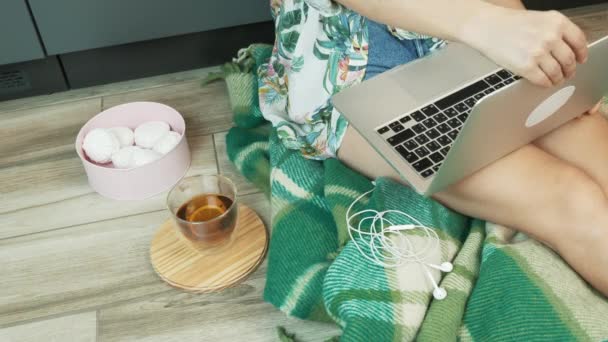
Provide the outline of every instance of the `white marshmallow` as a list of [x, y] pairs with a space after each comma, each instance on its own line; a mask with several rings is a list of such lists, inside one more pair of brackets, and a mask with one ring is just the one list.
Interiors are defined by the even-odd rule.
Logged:
[[167, 154], [169, 152], [175, 148], [178, 144], [182, 136], [178, 132], [170, 131], [154, 145], [153, 150], [163, 155]]
[[128, 146], [132, 146], [134, 142], [134, 134], [132, 130], [130, 128], [126, 127], [114, 127], [112, 128], [107, 129], [116, 136], [120, 143], [122, 148], [123, 147]]
[[126, 169], [135, 167], [134, 155], [142, 148], [135, 146], [127, 146], [122, 148], [118, 151], [112, 155], [112, 162], [115, 168]]
[[114, 134], [111, 134], [108, 130], [99, 128], [92, 130], [85, 136], [82, 147], [88, 157], [93, 161], [102, 164], [110, 162], [112, 155], [120, 149], [120, 143]]
[[135, 130], [134, 134], [134, 138], [136, 145], [145, 148], [151, 148], [162, 138], [170, 131], [170, 127], [166, 122], [158, 121], [151, 121], [142, 124], [138, 126]]
[[134, 167], [138, 167], [152, 162], [162, 157], [162, 155], [152, 150], [144, 149], [139, 149], [134, 151], [133, 156], [133, 161]]

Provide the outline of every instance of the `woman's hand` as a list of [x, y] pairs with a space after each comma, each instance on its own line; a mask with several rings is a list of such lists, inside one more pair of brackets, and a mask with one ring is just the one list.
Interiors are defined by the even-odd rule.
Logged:
[[[585, 63], [587, 56], [587, 43], [584, 33], [565, 16], [555, 11], [544, 12], [523, 10], [515, 0], [491, 0], [490, 2], [478, 0], [434, 0], [414, 1], [392, 0], [334, 0], [345, 6], [373, 20], [403, 29], [449, 40], [460, 41], [481, 52], [498, 64], [540, 86], [549, 86], [560, 83], [574, 75], [577, 63]], [[507, 8], [500, 5], [512, 7]]]
[[584, 63], [587, 58], [587, 43], [586, 38], [582, 30], [563, 15], [556, 11], [540, 12], [508, 9], [495, 6], [463, 27], [462, 41], [477, 49], [498, 64], [538, 85], [547, 87], [561, 83], [575, 74], [577, 62]]

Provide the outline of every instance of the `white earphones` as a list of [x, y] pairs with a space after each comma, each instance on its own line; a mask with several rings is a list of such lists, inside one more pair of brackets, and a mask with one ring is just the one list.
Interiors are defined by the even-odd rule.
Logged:
[[[416, 219], [406, 213], [397, 210], [377, 211], [369, 209], [350, 214], [353, 206], [365, 196], [371, 193], [373, 189], [356, 198], [348, 208], [346, 214], [346, 220], [349, 234], [352, 241], [363, 257], [381, 266], [389, 268], [397, 267], [409, 262], [416, 262], [424, 267], [425, 273], [434, 288], [433, 297], [438, 300], [446, 299], [447, 291], [438, 285], [430, 272], [430, 268], [436, 269], [447, 274], [453, 270], [453, 265], [449, 262], [444, 262], [438, 265], [426, 262], [425, 258], [429, 252], [438, 249], [440, 240], [434, 229], [423, 225]], [[401, 232], [414, 230], [419, 229], [423, 231], [426, 237], [426, 243], [416, 250], [410, 236]], [[394, 224], [384, 216], [389, 213], [405, 218], [415, 224]], [[355, 229], [350, 222], [359, 217], [359, 223]], [[364, 225], [369, 223], [368, 229], [364, 229]], [[364, 251], [363, 247], [370, 251]], [[360, 218], [360, 217], [367, 214], [367, 216]]]

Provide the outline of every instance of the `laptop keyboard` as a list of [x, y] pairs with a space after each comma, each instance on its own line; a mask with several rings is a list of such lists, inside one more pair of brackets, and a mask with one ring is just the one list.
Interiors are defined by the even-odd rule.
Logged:
[[506, 70], [501, 70], [472, 84], [454, 92], [418, 110], [408, 113], [377, 129], [378, 133], [400, 154], [405, 161], [415, 169], [418, 174], [424, 178], [429, 178], [438, 171], [460, 131], [474, 105], [485, 96], [522, 78]]

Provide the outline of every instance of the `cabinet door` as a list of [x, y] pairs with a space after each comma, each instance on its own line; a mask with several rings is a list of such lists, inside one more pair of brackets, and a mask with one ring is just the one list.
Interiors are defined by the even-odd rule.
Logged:
[[31, 7], [43, 41], [49, 54], [55, 54], [78, 51], [133, 42], [240, 25], [270, 20], [269, 0], [52, 0], [29, 0]]
[[8, 64], [43, 58], [44, 54], [26, 4], [24, 0], [0, 0], [0, 65], [4, 64]]
[[37, 95], [48, 94], [61, 91], [64, 91], [68, 89], [58, 58], [53, 56], [41, 59], [7, 65], [0, 66], [0, 101]]

